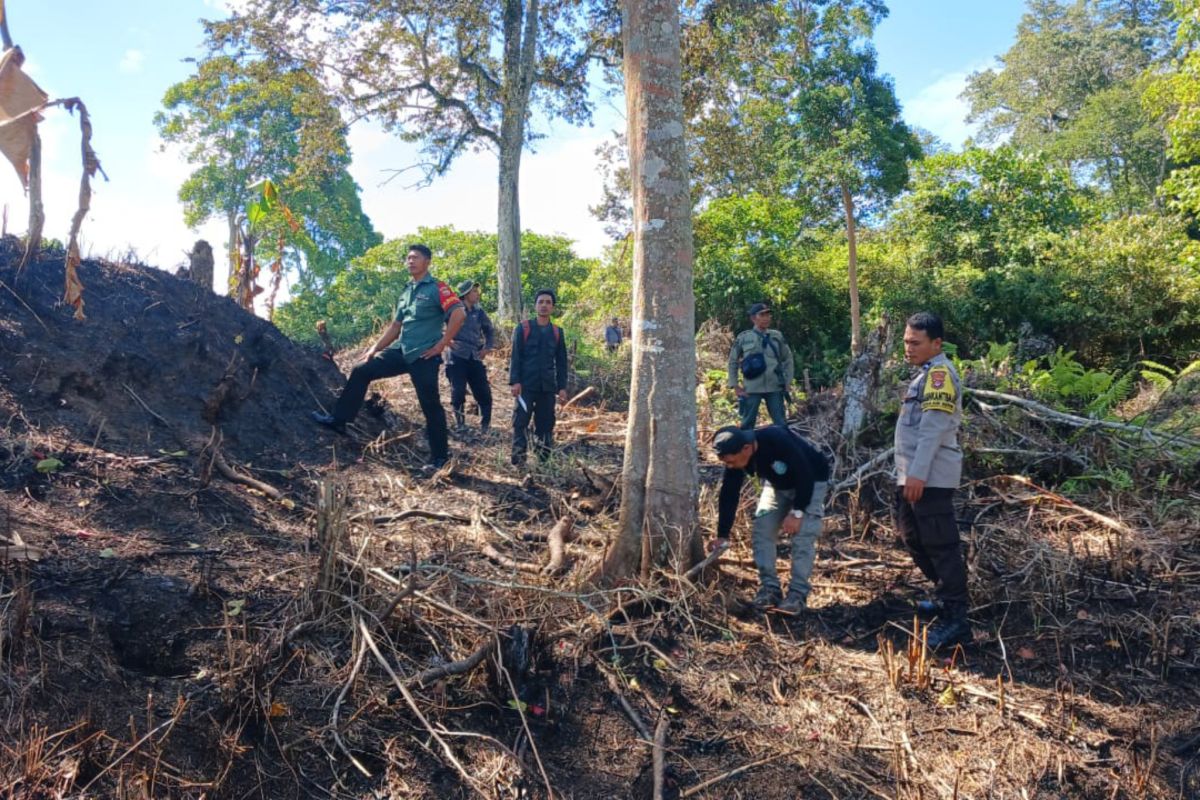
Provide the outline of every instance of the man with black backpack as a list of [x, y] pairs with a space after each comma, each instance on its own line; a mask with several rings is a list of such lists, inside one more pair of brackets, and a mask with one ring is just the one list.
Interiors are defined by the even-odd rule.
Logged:
[[730, 354], [728, 366], [728, 385], [738, 394], [740, 427], [749, 431], [755, 427], [759, 406], [765, 399], [773, 424], [786, 426], [786, 403], [789, 388], [794, 378], [794, 364], [792, 352], [779, 331], [769, 327], [772, 320], [771, 309], [764, 303], [754, 303], [748, 311], [754, 327], [737, 335]]
[[552, 289], [539, 289], [535, 296], [535, 318], [521, 323], [513, 332], [509, 380], [514, 400], [512, 463], [520, 466], [526, 462], [528, 445], [528, 428], [532, 418], [534, 425], [535, 447], [539, 460], [546, 461], [552, 445], [555, 420], [555, 401], [566, 402], [568, 360], [562, 329], [552, 323], [551, 318], [556, 302], [556, 296]]

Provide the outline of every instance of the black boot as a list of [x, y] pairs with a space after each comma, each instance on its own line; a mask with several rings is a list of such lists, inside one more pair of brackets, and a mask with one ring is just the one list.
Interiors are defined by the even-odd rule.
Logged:
[[346, 423], [333, 417], [332, 415], [318, 411], [312, 411], [310, 414], [310, 419], [319, 424], [329, 428], [342, 435], [346, 435]]
[[776, 607], [782, 598], [781, 590], [778, 586], [766, 585], [762, 585], [759, 589], [750, 604], [760, 610]]
[[965, 608], [956, 608], [946, 607], [945, 613], [936, 620], [929, 626], [927, 634], [927, 643], [930, 649], [935, 650], [945, 647], [952, 647], [956, 645], [967, 645], [973, 643], [973, 634]]

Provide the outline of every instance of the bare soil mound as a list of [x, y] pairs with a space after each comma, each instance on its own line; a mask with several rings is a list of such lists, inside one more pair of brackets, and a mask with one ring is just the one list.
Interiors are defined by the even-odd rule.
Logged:
[[328, 459], [328, 450], [304, 417], [308, 411], [329, 400], [341, 381], [335, 365], [290, 341], [269, 323], [240, 309], [234, 302], [160, 270], [144, 266], [86, 261], [78, 272], [86, 288], [86, 322], [76, 322], [61, 304], [62, 260], [45, 257], [16, 277], [19, 242], [10, 236], [0, 243], [0, 279], [18, 292], [0, 291], [0, 366], [3, 382], [25, 417], [38, 428], [62, 430], [72, 438], [114, 452], [137, 452], [144, 455], [180, 450], [180, 439], [205, 442], [219, 425], [224, 453], [232, 459], [275, 471]]

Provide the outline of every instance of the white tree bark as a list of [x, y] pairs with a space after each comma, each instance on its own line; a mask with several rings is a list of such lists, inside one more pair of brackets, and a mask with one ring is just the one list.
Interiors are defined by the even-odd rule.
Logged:
[[527, 122], [530, 94], [533, 83], [538, 29], [539, 0], [530, 0], [527, 8], [522, 0], [505, 0], [504, 39], [504, 101], [499, 144], [497, 245], [498, 249], [498, 318], [511, 322], [520, 319], [522, 312], [521, 261], [519, 193], [519, 173]]
[[892, 347], [892, 340], [889, 316], [885, 312], [879, 325], [868, 335], [865, 347], [851, 358], [843, 383], [843, 410], [842, 435], [853, 441], [865, 427], [873, 410], [873, 402], [879, 387], [882, 366]]
[[662, 564], [683, 572], [702, 555], [697, 526], [698, 486], [695, 381], [695, 316], [691, 213], [681, 91], [680, 24], [677, 0], [622, 0], [625, 76], [630, 167], [634, 210], [633, 374], [623, 476], [619, 531], [603, 565], [601, 579], [608, 583]]

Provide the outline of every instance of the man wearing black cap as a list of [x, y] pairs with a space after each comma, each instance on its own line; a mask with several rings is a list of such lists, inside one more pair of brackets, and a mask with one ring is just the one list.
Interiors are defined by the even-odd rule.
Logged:
[[451, 386], [451, 403], [455, 419], [456, 428], [461, 431], [465, 428], [464, 404], [468, 385], [479, 407], [481, 417], [480, 428], [483, 434], [489, 433], [492, 408], [492, 396], [483, 359], [494, 347], [494, 327], [480, 303], [480, 284], [467, 279], [459, 285], [457, 290], [466, 310], [466, 320], [451, 343], [445, 371]]
[[549, 456], [555, 422], [555, 400], [566, 403], [567, 372], [568, 366], [566, 347], [562, 330], [550, 321], [556, 302], [556, 295], [552, 289], [539, 289], [535, 296], [535, 318], [521, 323], [513, 332], [509, 379], [514, 400], [512, 463], [521, 466], [527, 461], [528, 429], [531, 419], [534, 424], [535, 447], [539, 460], [543, 461]]
[[[811, 588], [810, 577], [815, 556], [815, 542], [821, 531], [824, 501], [830, 474], [828, 461], [813, 445], [786, 427], [777, 425], [748, 430], [730, 426], [719, 429], [713, 440], [714, 449], [725, 467], [720, 494], [716, 547], [726, 545], [739, 503], [740, 491], [747, 473], [759, 477], [763, 487], [752, 525], [752, 553], [759, 575], [760, 587], [752, 603], [762, 609], [773, 607], [782, 612], [795, 614], [804, 609]], [[786, 598], [781, 600], [782, 592], [776, 569], [777, 537], [780, 532], [792, 537], [790, 582]]]
[[779, 331], [771, 328], [772, 314], [766, 303], [755, 303], [748, 310], [754, 327], [737, 335], [730, 353], [728, 367], [728, 385], [737, 393], [742, 429], [754, 429], [760, 403], [765, 401], [773, 423], [777, 425], [786, 425], [786, 393], [794, 378], [794, 364], [792, 352]]

